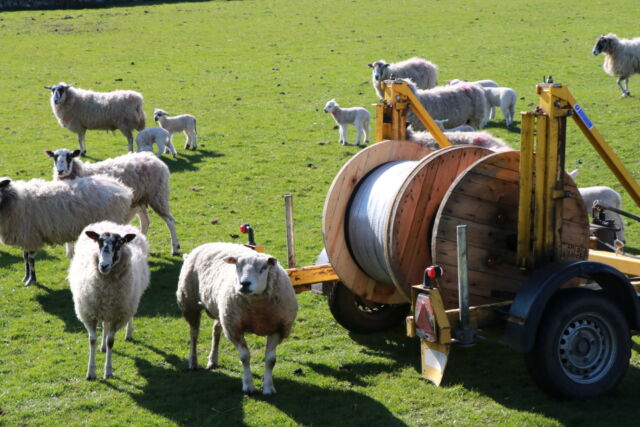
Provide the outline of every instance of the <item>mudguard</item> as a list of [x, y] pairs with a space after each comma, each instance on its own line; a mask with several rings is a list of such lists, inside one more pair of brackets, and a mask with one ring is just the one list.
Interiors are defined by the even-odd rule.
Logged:
[[603, 292], [618, 304], [625, 316], [631, 329], [640, 330], [640, 306], [637, 295], [628, 278], [618, 270], [608, 265], [592, 261], [568, 259], [551, 263], [538, 269], [534, 273], [523, 285], [518, 292], [511, 306], [505, 332], [505, 340], [510, 347], [523, 352], [531, 351], [536, 340], [538, 328], [548, 302], [564, 283], [575, 277], [581, 277], [593, 280], [601, 287]]

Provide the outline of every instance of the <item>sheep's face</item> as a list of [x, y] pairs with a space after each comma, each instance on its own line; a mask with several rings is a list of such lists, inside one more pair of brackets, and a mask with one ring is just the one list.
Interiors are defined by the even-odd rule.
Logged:
[[52, 91], [52, 97], [53, 103], [57, 105], [63, 103], [66, 99], [68, 90], [71, 86], [62, 82], [58, 84], [53, 86], [44, 86]]
[[223, 260], [229, 264], [235, 265], [237, 277], [237, 281], [235, 285], [235, 290], [239, 293], [246, 295], [260, 295], [264, 293], [267, 288], [269, 271], [271, 267], [276, 265], [277, 261], [274, 257], [252, 256], [250, 257], [227, 257]]
[[134, 234], [127, 234], [123, 237], [116, 233], [110, 233], [108, 232], [99, 234], [88, 229], [85, 233], [88, 237], [98, 243], [99, 248], [98, 265], [97, 267], [99, 272], [104, 275], [109, 274], [120, 259], [119, 253], [124, 245], [132, 241], [137, 236]]
[[63, 148], [55, 151], [45, 150], [46, 155], [53, 159], [54, 166], [53, 167], [54, 171], [54, 175], [61, 179], [68, 177], [72, 173], [73, 165], [72, 159], [79, 156], [81, 152], [80, 150], [71, 151]]
[[390, 64], [387, 63], [383, 61], [378, 61], [374, 63], [373, 64], [373, 74], [376, 81], [381, 81], [384, 79], [385, 73], [388, 68]]
[[10, 187], [11, 179], [7, 178], [0, 178], [0, 209], [6, 206], [11, 200], [15, 198], [15, 192], [9, 191]]
[[154, 112], [154, 121], [157, 122], [159, 121], [161, 117], [170, 115], [165, 111], [160, 109], [155, 109]]
[[611, 43], [611, 39], [604, 35], [602, 35], [597, 39], [592, 52], [595, 56], [599, 55], [602, 52], [606, 52], [610, 50]]
[[336, 99], [333, 99], [329, 101], [325, 104], [324, 111], [326, 113], [333, 113], [333, 112], [338, 106], [338, 105], [335, 100]]

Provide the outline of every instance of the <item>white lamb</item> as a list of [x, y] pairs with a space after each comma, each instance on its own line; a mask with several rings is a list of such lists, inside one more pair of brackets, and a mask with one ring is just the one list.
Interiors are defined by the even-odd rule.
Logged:
[[218, 351], [221, 330], [237, 349], [243, 366], [242, 390], [246, 395], [255, 392], [250, 365], [250, 353], [244, 338], [245, 333], [250, 332], [267, 338], [263, 395], [276, 394], [272, 378], [272, 371], [276, 361], [276, 346], [289, 335], [298, 307], [294, 291], [287, 274], [274, 257], [256, 252], [242, 245], [227, 243], [208, 243], [198, 247], [187, 256], [180, 272], [177, 294], [177, 299], [184, 317], [189, 324], [191, 340], [189, 362], [189, 369], [198, 369], [196, 348], [202, 310], [215, 319], [213, 327], [212, 347], [208, 359], [207, 369], [217, 368], [218, 364]]
[[517, 94], [513, 89], [504, 87], [483, 87], [484, 91], [491, 110], [490, 117], [492, 120], [495, 116], [495, 110], [499, 107], [503, 114], [507, 127], [510, 127], [513, 122], [515, 114], [515, 105], [517, 101]]
[[128, 90], [118, 90], [110, 92], [96, 92], [73, 87], [61, 81], [56, 85], [44, 87], [53, 91], [50, 102], [54, 114], [61, 126], [70, 130], [78, 135], [79, 147], [83, 156], [87, 153], [84, 141], [86, 130], [108, 130], [112, 131], [119, 130], [127, 139], [129, 152], [133, 152], [133, 130], [139, 131], [145, 128], [145, 115], [142, 107], [143, 98], [140, 93]]
[[[598, 200], [608, 205], [618, 209], [622, 209], [622, 199], [621, 195], [610, 187], [602, 186], [593, 186], [589, 187], [577, 187], [583, 199], [586, 211], [588, 216], [592, 218], [593, 205], [594, 201]], [[616, 233], [619, 240], [623, 242], [626, 242], [624, 235], [624, 222], [621, 216], [614, 212], [607, 210], [604, 211], [605, 220], [613, 220], [615, 226], [621, 230]], [[578, 176], [579, 170], [576, 169], [568, 174], [574, 179]]]
[[170, 173], [165, 163], [158, 159], [150, 153], [131, 153], [114, 158], [94, 163], [82, 162], [77, 158], [80, 154], [79, 150], [72, 151], [63, 148], [55, 151], [46, 150], [45, 153], [54, 161], [53, 174], [53, 180], [71, 180], [77, 177], [83, 177], [95, 175], [106, 175], [116, 178], [133, 190], [132, 206], [138, 215], [143, 234], [147, 234], [150, 222], [147, 210], [148, 205], [164, 220], [170, 232], [172, 247], [172, 254], [177, 256], [180, 247], [174, 219], [171, 214], [169, 205], [170, 187], [169, 183]]
[[126, 324], [126, 340], [133, 339], [133, 317], [136, 312], [142, 295], [149, 284], [148, 245], [146, 238], [132, 225], [120, 225], [107, 221], [88, 225], [80, 235], [77, 242], [75, 255], [70, 264], [68, 276], [77, 317], [84, 325], [89, 335], [90, 351], [86, 380], [96, 379], [96, 367], [95, 360], [97, 336], [97, 326], [100, 321], [103, 327], [102, 352], [107, 351], [104, 367], [104, 379], [112, 377], [113, 371], [111, 362], [115, 333]]
[[24, 251], [25, 273], [23, 280], [26, 286], [36, 283], [35, 252], [47, 244], [54, 245], [75, 241], [83, 228], [87, 225], [98, 221], [107, 220], [126, 224], [131, 218], [132, 190], [120, 182], [110, 177], [100, 175], [96, 176], [62, 181], [46, 181], [38, 178], [28, 181], [13, 181], [8, 178], [0, 178], [0, 243], [20, 248]]
[[194, 151], [197, 147], [197, 139], [196, 118], [193, 116], [188, 114], [184, 114], [172, 117], [169, 117], [169, 113], [161, 109], [154, 109], [154, 120], [158, 123], [160, 127], [168, 131], [171, 136], [170, 141], [174, 133], [183, 132], [186, 138], [185, 149], [190, 149], [191, 147]]
[[[453, 145], [462, 145], [466, 144], [490, 149], [497, 152], [513, 150], [505, 141], [486, 132], [446, 132], [446, 136]], [[415, 132], [410, 125], [407, 129], [407, 140], [416, 141], [433, 150], [441, 149], [441, 147], [432, 135], [427, 131], [423, 131]]]
[[[596, 56], [602, 52], [605, 56], [603, 68], [606, 73], [612, 76], [619, 76], [617, 83], [622, 92], [622, 97], [630, 96], [629, 87], [629, 78], [634, 74], [640, 72], [640, 38], [626, 39], [622, 39], [612, 33], [606, 35], [602, 35], [597, 39], [592, 52]], [[623, 80], [625, 81], [625, 89], [622, 85]]]
[[148, 151], [153, 153], [153, 146], [154, 142], [158, 146], [157, 157], [161, 157], [164, 152], [169, 151], [174, 158], [177, 158], [177, 153], [171, 141], [171, 136], [167, 130], [159, 127], [151, 127], [142, 130], [136, 137], [137, 152]]
[[372, 83], [378, 97], [381, 99], [385, 96], [381, 86], [382, 81], [391, 79], [410, 78], [420, 89], [431, 89], [437, 85], [437, 66], [434, 64], [422, 58], [414, 57], [403, 61], [391, 64], [381, 60], [367, 64], [372, 70]]
[[[427, 90], [421, 90], [410, 79], [401, 79], [406, 82], [411, 90], [434, 120], [446, 120], [445, 127], [452, 128], [467, 124], [477, 129], [484, 127], [488, 119], [488, 105], [484, 91], [481, 86], [466, 83], [457, 85], [441, 86]], [[407, 115], [407, 122], [417, 130], [425, 130], [424, 126], [410, 108]]]
[[330, 113], [339, 127], [339, 143], [345, 145], [349, 145], [347, 139], [347, 129], [349, 124], [355, 125], [357, 132], [356, 145], [360, 145], [364, 133], [364, 142], [368, 144], [370, 114], [364, 107], [341, 108], [333, 98], [325, 104], [324, 111], [326, 113]]

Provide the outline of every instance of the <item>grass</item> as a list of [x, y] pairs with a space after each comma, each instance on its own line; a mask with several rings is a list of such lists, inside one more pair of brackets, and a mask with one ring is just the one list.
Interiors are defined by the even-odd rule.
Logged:
[[[467, 1], [276, 1], [155, 2], [134, 6], [84, 10], [9, 12], [0, 14], [2, 72], [0, 76], [0, 175], [21, 179], [50, 176], [51, 164], [41, 150], [76, 146], [75, 135], [57, 126], [49, 107], [49, 92], [42, 87], [62, 80], [98, 90], [128, 88], [142, 91], [149, 120], [154, 107], [197, 116], [201, 149], [164, 159], [172, 171], [172, 207], [184, 251], [211, 240], [242, 241], [237, 226], [248, 221], [256, 230], [257, 241], [282, 260], [286, 259], [283, 194], [294, 194], [298, 263], [311, 265], [322, 247], [321, 222], [324, 197], [341, 164], [360, 149], [339, 146], [333, 121], [320, 110], [334, 96], [342, 106], [369, 105], [375, 102], [367, 63], [382, 58], [392, 61], [414, 55], [425, 56], [440, 66], [440, 78], [491, 79], [514, 88], [520, 96], [518, 111], [530, 110], [537, 101], [534, 86], [546, 74], [567, 85], [636, 178], [640, 166], [635, 135], [640, 98], [620, 99], [614, 78], [606, 76], [590, 51], [596, 36], [611, 30], [626, 38], [634, 35], [640, 13], [631, 0], [616, 2], [617, 7], [595, 1], [561, 5], [545, 0], [535, 2]], [[187, 372], [188, 329], [174, 300], [180, 259], [171, 257], [168, 231], [155, 214], [150, 232], [152, 284], [140, 303], [135, 343], [123, 343], [121, 332], [116, 337], [113, 380], [90, 382], [83, 380], [88, 352], [86, 332], [75, 316], [65, 276], [68, 263], [62, 247], [48, 247], [37, 255], [39, 285], [23, 288], [21, 251], [4, 246], [0, 250], [0, 425], [50, 424], [133, 425], [328, 425], [508, 424], [513, 425], [632, 424], [640, 413], [635, 397], [640, 386], [640, 360], [634, 351], [630, 370], [615, 395], [587, 402], [557, 402], [546, 397], [532, 384], [519, 354], [503, 346], [484, 342], [471, 349], [454, 349], [442, 388], [420, 379], [418, 342], [405, 337], [401, 329], [368, 337], [349, 333], [334, 322], [323, 298], [309, 293], [299, 295], [300, 311], [292, 336], [279, 348], [275, 379], [278, 396], [249, 398], [241, 396], [240, 365], [232, 345], [223, 340], [219, 371]], [[582, 168], [579, 185], [608, 184], [623, 193], [626, 207], [634, 206], [573, 124], [568, 133], [567, 169]], [[126, 152], [125, 138], [91, 130], [87, 135], [88, 159], [99, 160]], [[258, 386], [263, 372], [264, 338], [249, 338]], [[517, 147], [519, 140], [518, 123], [509, 131], [497, 120], [487, 129]], [[203, 322], [199, 354], [202, 361], [207, 355], [211, 322]], [[640, 236], [637, 225], [628, 224], [627, 238], [632, 248]], [[638, 80], [631, 79], [631, 93], [637, 92]], [[174, 137], [179, 148], [183, 136]]]

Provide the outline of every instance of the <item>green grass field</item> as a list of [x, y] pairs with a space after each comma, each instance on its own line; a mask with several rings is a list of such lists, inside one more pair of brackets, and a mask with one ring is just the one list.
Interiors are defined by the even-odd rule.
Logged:
[[[640, 96], [622, 99], [614, 79], [601, 71], [602, 59], [590, 53], [596, 36], [611, 31], [623, 37], [635, 37], [640, 13], [635, 1], [560, 3], [549, 1], [399, 1], [276, 0], [163, 3], [85, 10], [11, 12], [0, 13], [0, 175], [18, 179], [51, 176], [51, 163], [42, 150], [77, 146], [75, 134], [59, 127], [50, 109], [48, 85], [63, 81], [94, 90], [134, 89], [143, 93], [149, 127], [154, 107], [197, 116], [200, 148], [196, 153], [182, 150], [183, 135], [175, 136], [179, 159], [163, 158], [172, 171], [172, 208], [184, 252], [204, 243], [217, 240], [244, 242], [244, 236], [237, 237], [239, 225], [248, 221], [255, 229], [258, 242], [286, 264], [283, 194], [294, 195], [298, 264], [311, 265], [322, 248], [321, 220], [325, 195], [338, 169], [360, 148], [339, 146], [333, 120], [321, 109], [334, 96], [343, 107], [376, 103], [367, 63], [383, 58], [390, 62], [418, 54], [439, 65], [440, 79], [493, 79], [516, 90], [520, 98], [517, 111], [531, 110], [537, 102], [534, 85], [546, 74], [567, 85], [605, 137], [638, 180], [637, 135]], [[181, 259], [170, 255], [169, 233], [160, 218], [153, 214], [150, 233], [152, 281], [137, 314], [135, 342], [123, 342], [124, 332], [117, 333], [113, 362], [116, 379], [87, 382], [84, 378], [88, 353], [87, 334], [75, 315], [66, 277], [68, 263], [62, 247], [47, 247], [37, 255], [38, 285], [26, 288], [19, 282], [24, 268], [20, 249], [0, 246], [0, 424], [5, 425], [367, 425], [564, 425], [635, 424], [640, 412], [636, 397], [640, 388], [640, 359], [634, 350], [628, 374], [614, 395], [586, 402], [560, 402], [549, 399], [533, 385], [519, 353], [496, 343], [482, 342], [473, 348], [453, 350], [443, 385], [438, 388], [420, 378], [419, 342], [405, 337], [402, 327], [384, 334], [365, 336], [349, 333], [333, 321], [324, 298], [307, 292], [298, 296], [300, 309], [292, 336], [279, 347], [274, 382], [279, 394], [270, 398], [242, 396], [241, 367], [234, 346], [223, 340], [219, 371], [187, 371], [188, 328], [174, 299]], [[604, 184], [623, 191], [573, 123], [568, 132], [567, 169], [582, 168], [579, 186]], [[123, 135], [89, 130], [87, 137], [88, 160], [97, 161], [127, 152]], [[249, 337], [256, 385], [261, 387], [265, 338]], [[500, 112], [487, 130], [518, 147], [520, 122], [507, 131]], [[203, 362], [209, 349], [211, 320], [203, 321], [199, 357]], [[639, 249], [640, 228], [628, 222], [628, 247]], [[640, 93], [640, 78], [631, 78], [631, 94]], [[623, 193], [625, 206], [637, 213], [629, 197]], [[105, 358], [99, 353], [97, 363], [100, 368]]]

